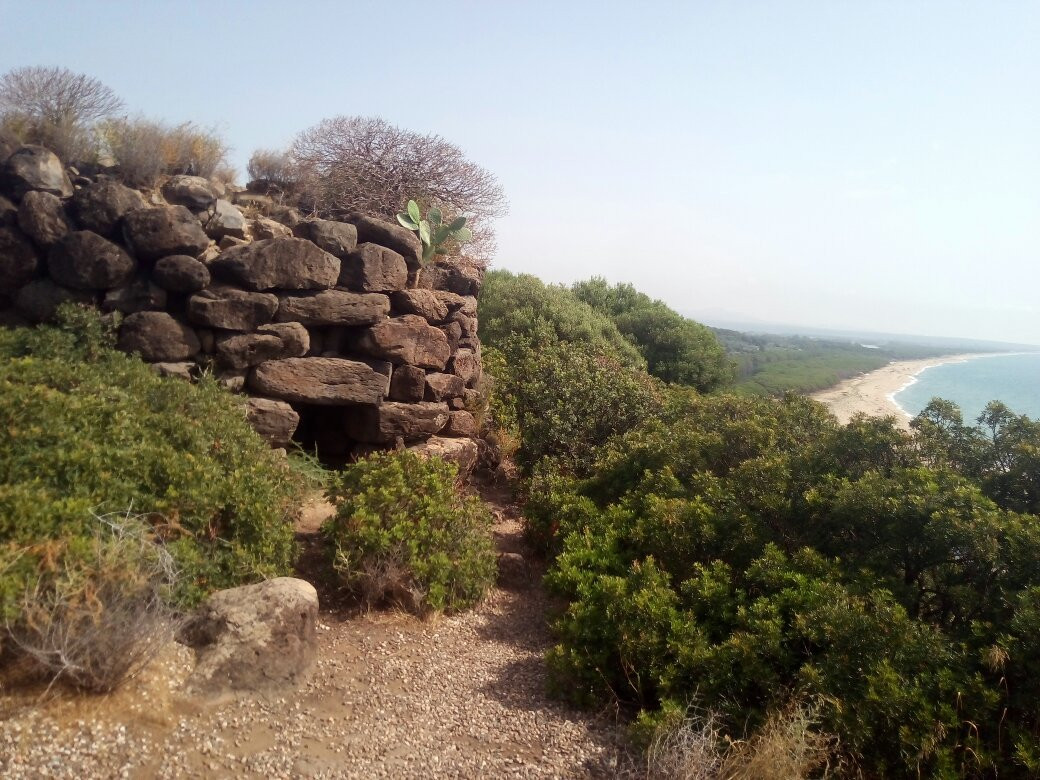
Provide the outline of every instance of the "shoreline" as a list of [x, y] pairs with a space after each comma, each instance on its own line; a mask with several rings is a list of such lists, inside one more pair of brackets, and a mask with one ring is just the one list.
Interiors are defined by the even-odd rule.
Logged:
[[842, 424], [847, 424], [854, 414], [864, 413], [870, 416], [895, 416], [898, 427], [908, 430], [912, 417], [895, 402], [894, 396], [907, 387], [917, 381], [917, 377], [926, 369], [950, 363], [957, 363], [981, 357], [989, 357], [1008, 353], [961, 353], [926, 359], [895, 361], [873, 371], [845, 380], [830, 388], [810, 394], [811, 398], [824, 404], [838, 419]]

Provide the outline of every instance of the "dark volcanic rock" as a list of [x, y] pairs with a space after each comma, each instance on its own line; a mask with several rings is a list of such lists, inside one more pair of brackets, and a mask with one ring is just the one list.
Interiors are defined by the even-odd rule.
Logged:
[[414, 366], [402, 365], [393, 369], [390, 386], [389, 397], [393, 400], [407, 402], [415, 402], [423, 400], [426, 387], [426, 374], [424, 370]]
[[113, 238], [119, 235], [122, 219], [128, 213], [135, 210], [147, 208], [147, 204], [142, 194], [112, 179], [103, 178], [78, 190], [70, 202], [70, 212], [81, 228], [92, 231], [107, 238]]
[[123, 351], [139, 353], [144, 360], [150, 362], [174, 362], [186, 360], [200, 351], [200, 343], [194, 331], [165, 312], [139, 312], [128, 316], [120, 327], [118, 345]]
[[370, 242], [381, 245], [398, 253], [403, 257], [410, 268], [417, 268], [421, 265], [422, 251], [422, 244], [414, 232], [403, 227], [376, 218], [358, 214], [350, 214], [344, 219], [356, 226], [358, 243]]
[[240, 210], [229, 202], [218, 198], [213, 205], [199, 215], [200, 220], [207, 235], [216, 240], [235, 238], [240, 239], [245, 238], [246, 226], [246, 219]]
[[354, 250], [357, 245], [357, 229], [351, 224], [320, 219], [308, 219], [298, 222], [293, 228], [293, 233], [298, 237], [310, 240], [323, 250], [341, 259]]
[[403, 363], [442, 371], [451, 355], [447, 336], [439, 329], [428, 324], [425, 319], [416, 315], [407, 315], [376, 323], [362, 333], [357, 346], [364, 353], [396, 363]]
[[184, 206], [195, 211], [205, 210], [214, 204], [219, 195], [217, 187], [211, 182], [203, 177], [186, 175], [176, 175], [167, 180], [162, 186], [161, 191], [166, 201], [171, 204]]
[[153, 261], [166, 256], [182, 254], [197, 257], [210, 243], [198, 220], [186, 207], [174, 206], [134, 210], [123, 216], [123, 231], [127, 245], [140, 260]]
[[166, 308], [167, 300], [166, 291], [156, 286], [146, 276], [137, 276], [127, 284], [109, 291], [104, 296], [102, 308], [107, 311], [117, 311], [127, 314], [145, 311], [160, 311]]
[[105, 290], [120, 286], [131, 278], [136, 269], [136, 263], [121, 247], [90, 231], [73, 231], [51, 247], [47, 262], [50, 275], [58, 283], [71, 288]]
[[440, 401], [462, 396], [465, 388], [464, 380], [454, 374], [442, 373], [431, 373], [426, 376], [425, 396], [427, 400], [433, 400]]
[[308, 295], [282, 296], [280, 303], [277, 319], [283, 322], [293, 321], [314, 326], [328, 325], [357, 326], [373, 324], [386, 318], [390, 310], [389, 300], [385, 295], [373, 294], [360, 294], [336, 290], [328, 290]]
[[58, 157], [52, 151], [40, 146], [27, 145], [19, 148], [10, 155], [0, 168], [0, 191], [10, 196], [15, 200], [19, 200], [30, 191], [43, 191], [62, 198], [69, 198], [73, 193], [73, 186]]
[[247, 402], [247, 419], [253, 428], [274, 448], [287, 447], [299, 423], [300, 416], [290, 405], [282, 401], [263, 398], [250, 398]]
[[47, 322], [53, 319], [57, 309], [62, 304], [68, 302], [83, 304], [96, 304], [96, 297], [93, 292], [84, 290], [74, 290], [59, 286], [49, 279], [39, 279], [31, 282], [20, 289], [15, 299], [15, 309], [30, 322], [37, 323]]
[[188, 255], [171, 255], [158, 260], [153, 271], [153, 278], [156, 284], [169, 291], [182, 293], [195, 292], [203, 289], [209, 285], [211, 280], [210, 273], [205, 264]]
[[379, 403], [386, 395], [389, 383], [388, 376], [375, 370], [366, 363], [338, 358], [305, 357], [269, 361], [261, 364], [252, 371], [248, 381], [250, 388], [263, 394], [293, 402], [321, 405], [370, 404]]
[[64, 204], [57, 196], [41, 191], [31, 191], [23, 197], [19, 207], [18, 222], [20, 229], [42, 248], [47, 249], [66, 235], [72, 227], [65, 213]]
[[0, 294], [13, 294], [17, 289], [31, 280], [35, 276], [39, 263], [37, 252], [31, 241], [16, 227], [0, 227]]
[[194, 295], [188, 300], [188, 319], [195, 324], [230, 330], [253, 331], [260, 325], [270, 322], [278, 306], [278, 298], [274, 295], [243, 291], [222, 287], [208, 289]]
[[342, 261], [339, 285], [364, 292], [387, 292], [405, 289], [407, 284], [408, 270], [403, 256], [392, 250], [373, 243], [364, 243], [345, 256]]
[[358, 441], [377, 444], [392, 444], [399, 438], [405, 441], [413, 441], [436, 434], [446, 425], [449, 419], [449, 410], [447, 404], [430, 402], [418, 403], [403, 403], [387, 401], [378, 406], [370, 406], [360, 407], [347, 417], [347, 435]]
[[259, 241], [227, 250], [211, 264], [212, 271], [218, 277], [252, 290], [260, 291], [275, 289], [295, 290], [300, 289], [325, 289], [334, 287], [339, 277], [340, 260], [307, 240], [296, 238], [273, 238]]

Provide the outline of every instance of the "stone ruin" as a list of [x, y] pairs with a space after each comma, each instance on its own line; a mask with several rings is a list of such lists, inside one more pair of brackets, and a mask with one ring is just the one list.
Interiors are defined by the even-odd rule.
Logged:
[[226, 190], [222, 185], [196, 176], [171, 176], [155, 191], [139, 192], [100, 172], [90, 177], [64, 164], [46, 148], [24, 145], [0, 161], [0, 323], [12, 328], [49, 321], [61, 303], [72, 301], [123, 314], [117, 339], [120, 349], [137, 354], [162, 374], [191, 379], [208, 370], [230, 390], [246, 394], [248, 420], [275, 447], [286, 447], [292, 439], [324, 456], [347, 457], [379, 449], [407, 446], [449, 457], [468, 470], [477, 458], [475, 413], [480, 402], [481, 357], [476, 318], [480, 271], [446, 263], [421, 269], [421, 244], [411, 230], [363, 215], [349, 215], [339, 222], [306, 217], [260, 193]]

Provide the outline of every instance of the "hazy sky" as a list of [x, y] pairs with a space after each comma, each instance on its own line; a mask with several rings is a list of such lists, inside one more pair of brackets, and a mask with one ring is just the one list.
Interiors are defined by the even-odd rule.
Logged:
[[240, 171], [253, 148], [280, 146], [324, 116], [374, 114], [411, 129], [440, 133], [499, 176], [511, 203], [510, 215], [500, 221], [497, 266], [565, 283], [597, 274], [634, 285], [692, 315], [846, 328], [1040, 342], [1040, 2], [922, 2], [918, 1], [722, 2], [335, 2], [60, 2], [0, 0], [0, 70], [27, 64], [61, 65], [96, 76], [118, 92], [132, 110], [171, 120], [218, 125], [232, 142]]

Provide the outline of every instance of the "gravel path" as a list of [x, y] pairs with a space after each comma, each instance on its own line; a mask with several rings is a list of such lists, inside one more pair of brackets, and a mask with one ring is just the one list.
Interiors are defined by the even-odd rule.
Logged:
[[[496, 588], [482, 605], [469, 613], [423, 622], [401, 614], [380, 612], [354, 617], [325, 611], [319, 619], [319, 660], [310, 684], [278, 701], [239, 701], [204, 707], [178, 696], [175, 688], [190, 668], [190, 652], [177, 648], [162, 660], [157, 671], [106, 699], [58, 699], [33, 708], [0, 699], [0, 777], [147, 777], [498, 778], [613, 777], [618, 750], [614, 725], [571, 710], [546, 695], [543, 657], [550, 641], [545, 627], [546, 597], [537, 583], [539, 572], [531, 570], [528, 580], [508, 589]], [[496, 531], [501, 549], [520, 550], [519, 522], [508, 506], [502, 506]]]

